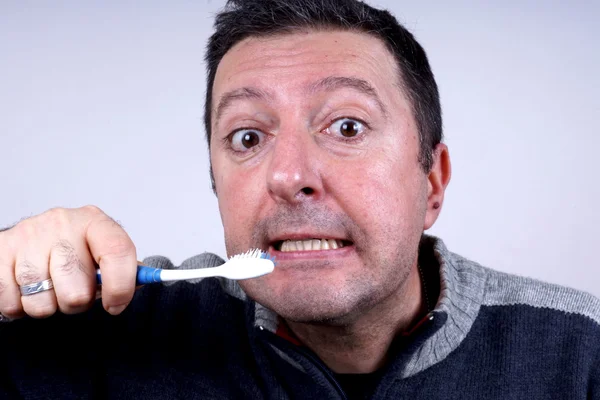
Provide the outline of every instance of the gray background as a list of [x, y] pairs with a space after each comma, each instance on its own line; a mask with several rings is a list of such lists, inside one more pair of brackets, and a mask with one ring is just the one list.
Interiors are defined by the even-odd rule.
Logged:
[[[212, 28], [212, 15], [225, 3], [218, 1], [108, 2], [93, 1], [49, 2], [0, 1], [0, 225], [7, 225], [55, 206], [70, 207], [95, 204], [122, 223], [138, 247], [138, 259], [155, 254], [166, 255], [176, 262], [206, 250], [225, 256], [218, 206], [208, 184], [208, 161], [202, 122], [205, 70], [202, 51]], [[443, 237], [450, 249], [493, 268], [578, 288], [600, 295], [600, 273], [597, 253], [600, 246], [600, 223], [598, 178], [600, 63], [600, 1], [532, 1], [412, 2], [378, 1], [370, 4], [387, 6], [413, 32], [427, 50], [441, 90], [445, 131], [453, 162], [453, 176], [441, 218], [430, 232]]]

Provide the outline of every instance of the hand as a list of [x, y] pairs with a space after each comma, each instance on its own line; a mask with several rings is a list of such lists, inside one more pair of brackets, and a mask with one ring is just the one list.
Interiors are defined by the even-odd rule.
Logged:
[[[96, 266], [100, 267], [102, 274], [102, 302], [105, 309], [113, 315], [122, 313], [134, 295], [137, 264], [136, 249], [128, 235], [119, 224], [95, 206], [87, 206], [76, 209], [56, 208], [24, 220], [8, 230], [0, 232], [0, 314], [12, 319], [28, 315], [35, 318], [44, 318], [52, 315], [58, 310], [67, 314], [79, 313], [89, 309], [95, 300], [97, 291], [96, 276]], [[54, 288], [29, 295], [22, 295], [20, 286], [41, 282], [50, 278]]]

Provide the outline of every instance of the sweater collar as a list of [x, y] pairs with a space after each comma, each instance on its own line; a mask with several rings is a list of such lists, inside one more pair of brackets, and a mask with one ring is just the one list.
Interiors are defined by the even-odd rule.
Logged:
[[438, 315], [443, 323], [436, 331], [422, 342], [408, 357], [401, 367], [400, 375], [404, 378], [414, 375], [442, 361], [461, 344], [469, 332], [479, 312], [485, 290], [485, 272], [479, 265], [449, 251], [441, 239], [424, 234], [420, 248], [420, 258], [429, 260], [425, 268], [439, 268], [440, 291], [437, 303], [433, 312]]
[[[419, 259], [424, 269], [439, 269], [439, 296], [434, 310], [428, 316], [437, 316], [436, 326], [423, 337], [424, 341], [418, 341], [418, 346], [399, 358], [402, 359], [399, 374], [404, 378], [414, 375], [445, 359], [453, 350], [457, 348], [468, 334], [479, 311], [484, 293], [485, 277], [484, 270], [476, 264], [449, 251], [441, 239], [428, 235], [424, 235], [421, 242]], [[294, 343], [295, 339], [287, 330], [276, 313], [260, 304], [255, 302], [255, 311], [254, 326], [271, 332], [288, 339]], [[233, 293], [237, 293], [236, 297], [240, 297], [241, 288], [237, 288]]]

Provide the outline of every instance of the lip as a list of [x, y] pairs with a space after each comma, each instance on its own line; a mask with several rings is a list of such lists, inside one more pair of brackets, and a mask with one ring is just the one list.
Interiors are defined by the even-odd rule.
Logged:
[[327, 233], [303, 232], [289, 233], [279, 234], [269, 238], [269, 243], [271, 244], [275, 242], [287, 240], [297, 240], [320, 239], [325, 239], [342, 240], [347, 241], [349, 240], [341, 235]]

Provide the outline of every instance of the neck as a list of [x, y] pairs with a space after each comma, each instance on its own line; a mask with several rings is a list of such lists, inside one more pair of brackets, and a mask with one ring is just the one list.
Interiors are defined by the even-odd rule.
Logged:
[[385, 364], [389, 348], [397, 334], [407, 330], [419, 320], [427, 311], [427, 306], [423, 298], [419, 272], [416, 263], [405, 282], [390, 296], [366, 312], [360, 314], [360, 317], [349, 323], [341, 326], [321, 325], [287, 322], [289, 327], [302, 343], [315, 352], [324, 363], [336, 373], [368, 373], [376, 371]]

